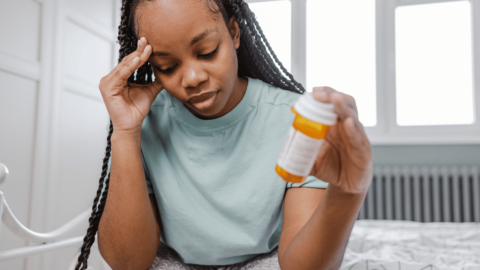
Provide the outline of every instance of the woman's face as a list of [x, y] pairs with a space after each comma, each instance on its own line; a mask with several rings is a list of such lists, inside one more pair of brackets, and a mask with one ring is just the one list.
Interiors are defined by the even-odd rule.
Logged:
[[240, 44], [240, 33], [238, 25], [234, 19], [229, 19], [228, 28], [220, 12], [214, 14], [203, 0], [158, 0], [145, 2], [137, 7], [136, 13], [138, 37], [145, 37], [152, 47], [153, 52], [149, 59], [154, 71], [154, 75], [171, 95], [186, 105], [191, 112], [201, 118], [213, 118], [223, 115], [233, 108], [236, 104], [231, 108], [231, 104], [241, 91], [236, 91], [241, 88], [237, 73], [238, 68], [236, 50]]

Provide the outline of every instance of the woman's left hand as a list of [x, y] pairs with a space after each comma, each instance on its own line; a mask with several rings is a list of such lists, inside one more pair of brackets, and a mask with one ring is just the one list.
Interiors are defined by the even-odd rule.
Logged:
[[335, 107], [335, 112], [338, 116], [337, 123], [332, 126], [316, 160], [310, 174], [321, 180], [333, 185], [347, 193], [353, 194], [364, 193], [368, 190], [372, 177], [372, 161], [370, 144], [363, 127], [358, 118], [356, 103], [353, 97], [342, 93], [328, 87], [315, 87], [312, 94], [315, 99], [321, 102], [328, 103], [333, 103]]

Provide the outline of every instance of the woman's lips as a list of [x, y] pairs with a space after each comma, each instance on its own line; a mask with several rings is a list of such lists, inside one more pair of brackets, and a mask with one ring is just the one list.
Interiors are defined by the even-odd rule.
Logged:
[[193, 107], [199, 111], [207, 110], [208, 109], [215, 103], [217, 96], [218, 90], [214, 92], [206, 93], [190, 99], [188, 101]]

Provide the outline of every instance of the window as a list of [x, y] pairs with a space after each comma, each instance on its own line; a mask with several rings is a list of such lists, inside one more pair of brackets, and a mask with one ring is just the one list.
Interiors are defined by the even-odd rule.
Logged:
[[283, 0], [284, 1], [273, 1], [265, 2], [249, 3], [249, 7], [254, 13], [272, 49], [287, 70], [291, 72], [291, 2]]
[[[291, 64], [291, 74], [310, 91], [313, 86], [329, 86], [337, 90], [351, 95], [356, 99], [360, 117], [372, 144], [409, 144], [480, 143], [480, 43], [480, 0], [284, 0], [247, 0], [250, 4], [273, 47], [282, 62]], [[290, 44], [289, 49], [280, 46]], [[290, 27], [285, 25], [286, 20], [290, 22]], [[283, 60], [291, 57], [291, 61]]]
[[399, 126], [428, 125], [447, 125], [470, 124], [474, 122], [472, 63], [471, 14], [470, 3], [465, 1], [397, 7], [395, 15], [396, 65], [396, 88], [397, 122]]
[[355, 97], [361, 122], [366, 126], [374, 126], [376, 122], [376, 104], [375, 43], [375, 0], [307, 0], [307, 77], [307, 91], [311, 91], [314, 86], [328, 86]]

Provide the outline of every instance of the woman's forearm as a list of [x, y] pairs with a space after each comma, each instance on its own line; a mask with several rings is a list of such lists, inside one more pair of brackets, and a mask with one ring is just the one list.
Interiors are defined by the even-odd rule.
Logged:
[[147, 269], [155, 257], [159, 242], [158, 228], [147, 191], [141, 155], [141, 133], [135, 134], [114, 133], [112, 137], [112, 150], [111, 171], [109, 189], [105, 207], [99, 226], [98, 233], [99, 248], [103, 257], [113, 269]]
[[359, 210], [366, 194], [366, 192], [359, 194], [347, 194], [330, 184], [317, 208], [310, 219], [292, 240], [283, 254], [282, 261], [279, 262], [282, 270], [299, 269], [305, 270], [334, 269], [338, 269], [341, 264], [350, 233], [356, 219]]

